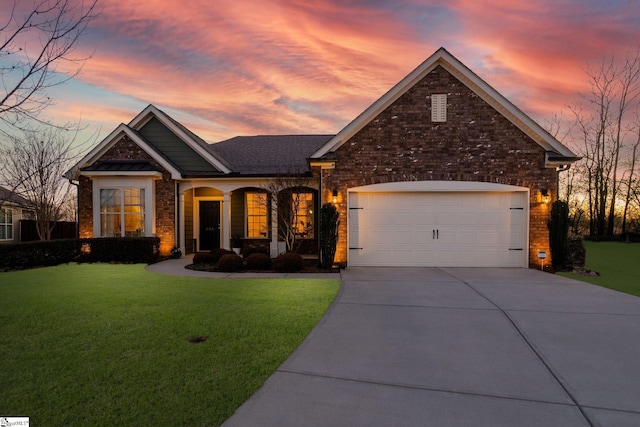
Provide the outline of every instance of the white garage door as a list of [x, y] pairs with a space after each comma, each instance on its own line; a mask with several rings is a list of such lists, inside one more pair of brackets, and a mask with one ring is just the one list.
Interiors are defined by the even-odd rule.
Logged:
[[[391, 185], [381, 185], [352, 189], [349, 194], [349, 266], [431, 266], [454, 267], [527, 267], [528, 256], [528, 191], [519, 187], [495, 186], [502, 191], [484, 191], [492, 184], [476, 185], [465, 184], [457, 188], [471, 188], [478, 191], [379, 191]], [[515, 188], [519, 191], [504, 191]], [[445, 187], [452, 185], [446, 182]]]

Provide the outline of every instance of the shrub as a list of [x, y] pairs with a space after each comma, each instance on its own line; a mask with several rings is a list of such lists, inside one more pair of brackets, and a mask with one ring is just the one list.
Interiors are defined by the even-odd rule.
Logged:
[[297, 272], [303, 270], [304, 262], [302, 258], [299, 254], [288, 252], [278, 256], [273, 263], [273, 267], [275, 271], [285, 273]]
[[246, 258], [245, 261], [246, 268], [250, 270], [269, 270], [272, 266], [272, 261], [268, 254], [262, 253], [253, 253]]
[[94, 238], [72, 239], [31, 242], [0, 246], [0, 269], [19, 269], [43, 266], [52, 266], [72, 262], [109, 262], [132, 263], [153, 263], [158, 260], [160, 239], [156, 237], [119, 238]]
[[242, 249], [242, 254], [244, 258], [248, 258], [251, 255], [257, 253], [269, 255], [269, 249], [264, 247], [257, 246], [252, 244]]
[[78, 239], [67, 239], [63, 240], [41, 241], [4, 245], [0, 245], [0, 270], [5, 269], [20, 269], [37, 267], [42, 266], [53, 266], [77, 260], [80, 252], [80, 244]]
[[336, 208], [333, 204], [327, 203], [321, 207], [320, 214], [320, 234], [319, 238], [320, 244], [320, 266], [326, 269], [332, 268], [335, 256], [338, 238], [339, 214]]
[[103, 238], [92, 238], [80, 239], [82, 251], [79, 262], [109, 262], [132, 263], [152, 263], [157, 262], [159, 255], [159, 249], [160, 239], [156, 237], [108, 237]]
[[213, 258], [213, 262], [214, 264], [218, 262], [223, 255], [230, 254], [235, 254], [235, 252], [226, 249], [220, 248], [216, 248], [218, 249], [212, 249], [210, 252]]
[[583, 243], [582, 237], [578, 236], [571, 236], [569, 239], [569, 250], [566, 263], [566, 266], [575, 269], [584, 269], [586, 260], [586, 249]]
[[569, 209], [567, 203], [558, 199], [552, 204], [551, 215], [548, 225], [549, 231], [550, 245], [552, 260], [552, 265], [555, 270], [560, 270], [564, 268], [566, 263], [569, 250], [568, 231], [569, 227], [568, 216]]
[[243, 260], [241, 256], [236, 254], [225, 254], [219, 259], [218, 263], [217, 270], [223, 272], [236, 272], [242, 270], [244, 266]]
[[199, 252], [194, 255], [193, 260], [193, 264], [212, 264], [210, 265], [216, 264], [219, 259], [219, 257], [216, 258], [213, 253], [203, 252]]
[[172, 247], [170, 254], [170, 258], [174, 259], [178, 259], [182, 257], [182, 252], [180, 248], [178, 247], [174, 247], [173, 249]]

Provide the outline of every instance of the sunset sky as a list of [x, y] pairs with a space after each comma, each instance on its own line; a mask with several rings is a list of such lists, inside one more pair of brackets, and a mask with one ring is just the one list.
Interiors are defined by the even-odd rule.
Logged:
[[577, 92], [586, 89], [583, 66], [613, 53], [620, 56], [640, 46], [640, 1], [630, 0], [246, 0], [101, 0], [101, 12], [81, 40], [77, 55], [92, 55], [76, 79], [50, 92], [56, 104], [44, 115], [58, 121], [79, 121], [103, 138], [121, 122], [127, 123], [150, 102], [165, 111], [211, 143], [239, 135], [317, 133], [336, 133], [440, 47], [446, 49], [538, 122], [566, 109], [567, 104], [577, 101]]

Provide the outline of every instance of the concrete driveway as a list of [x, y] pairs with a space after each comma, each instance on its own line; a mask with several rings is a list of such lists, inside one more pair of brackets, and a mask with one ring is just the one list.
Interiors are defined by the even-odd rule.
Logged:
[[640, 426], [640, 298], [534, 270], [510, 269], [410, 268], [350, 268], [342, 273], [343, 289], [327, 314], [296, 351], [224, 425], [233, 426]]

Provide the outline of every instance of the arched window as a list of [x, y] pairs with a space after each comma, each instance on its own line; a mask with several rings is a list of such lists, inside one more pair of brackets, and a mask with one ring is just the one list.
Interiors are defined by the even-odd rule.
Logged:
[[314, 236], [314, 217], [313, 213], [314, 207], [313, 194], [304, 192], [294, 192], [292, 195], [291, 205], [294, 230], [297, 238], [308, 239], [312, 239]]

